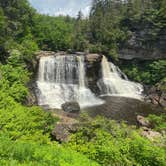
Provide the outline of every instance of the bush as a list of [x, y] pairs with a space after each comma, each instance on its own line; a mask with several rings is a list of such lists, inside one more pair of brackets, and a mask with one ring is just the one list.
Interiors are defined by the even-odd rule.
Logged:
[[117, 124], [117, 122], [111, 121], [107, 119], [98, 117], [98, 118], [94, 120], [90, 120], [84, 119], [84, 123], [78, 132], [72, 136], [70, 142], [65, 146], [69, 146], [72, 149], [77, 151], [85, 155], [90, 159], [97, 161], [100, 164], [105, 166], [108, 165], [143, 165], [164, 166], [166, 162], [166, 158], [165, 156], [166, 152], [163, 147], [159, 147], [145, 138], [142, 137], [137, 133], [135, 128], [128, 127], [124, 124]]
[[135, 81], [140, 82], [146, 84], [153, 85], [165, 79], [166, 75], [165, 76], [166, 66], [166, 60], [159, 60], [157, 61], [147, 61], [140, 63], [136, 62], [132, 64], [128, 65], [121, 65], [121, 69], [126, 73], [129, 78]]
[[160, 131], [165, 131], [166, 133], [166, 114], [165, 114], [158, 116], [154, 115], [150, 115], [149, 114], [148, 119], [152, 125], [155, 130]]
[[94, 162], [89, 160], [84, 156], [73, 151], [62, 147], [59, 145], [55, 143], [51, 145], [40, 145], [39, 143], [33, 142], [26, 142], [20, 141], [14, 142], [6, 138], [2, 137], [0, 137], [0, 165], [6, 165], [19, 166], [17, 165], [30, 166], [36, 165], [39, 166], [79, 166], [77, 165], [86, 166], [97, 166], [98, 164]]

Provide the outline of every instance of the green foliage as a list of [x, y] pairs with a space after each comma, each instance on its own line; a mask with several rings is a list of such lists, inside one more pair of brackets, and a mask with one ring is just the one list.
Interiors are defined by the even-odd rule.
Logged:
[[77, 153], [71, 150], [64, 148], [59, 145], [55, 143], [51, 145], [40, 145], [39, 143], [31, 142], [19, 141], [15, 142], [3, 137], [0, 137], [0, 165], [6, 165], [19, 166], [17, 165], [24, 166], [30, 166], [34, 165], [41, 166], [80, 166], [78, 165], [87, 166], [97, 166], [98, 164], [94, 162], [89, 160], [84, 156]]
[[29, 76], [30, 76], [27, 70], [23, 68], [26, 66], [20, 56], [19, 52], [17, 51], [13, 51], [11, 56], [8, 59], [8, 64], [0, 66], [1, 76], [2, 77], [0, 81], [0, 91], [1, 93], [5, 93], [9, 96], [14, 98], [17, 102], [23, 102], [25, 99], [28, 93], [28, 90], [25, 86], [29, 80]]
[[166, 76], [165, 72], [166, 70], [166, 60], [157, 60], [159, 61], [145, 62], [147, 61], [140, 63], [133, 63], [129, 65], [122, 65], [121, 67], [123, 71], [127, 74], [129, 78], [141, 83], [148, 84], [152, 85], [157, 83], [161, 81], [164, 89], [164, 79]]
[[117, 61], [118, 60], [118, 56], [117, 51], [114, 47], [114, 49], [110, 49], [108, 54], [113, 60]]
[[31, 140], [36, 141], [39, 143], [45, 143], [49, 142], [49, 138], [48, 140], [49, 135], [44, 135], [44, 133], [50, 133], [50, 131], [52, 128], [51, 124], [53, 124], [53, 119], [48, 113], [44, 113], [44, 111], [36, 107], [28, 108], [22, 106], [18, 104], [14, 104], [13, 108], [10, 106], [6, 106], [5, 110], [4, 108], [0, 109], [0, 114], [1, 120], [0, 124], [1, 128], [0, 135], [4, 135], [7, 137], [8, 137], [13, 140], [21, 139], [22, 140]]
[[34, 53], [39, 49], [37, 43], [33, 40], [32, 36], [29, 36], [25, 37], [21, 43], [21, 48], [22, 46], [21, 51], [23, 55], [23, 59], [26, 61], [32, 61], [34, 57]]
[[0, 124], [1, 128], [0, 133], [0, 135], [5, 135], [9, 137], [10, 139], [14, 140], [18, 139], [35, 140], [39, 142], [45, 141], [48, 140], [48, 136], [44, 136], [43, 133], [48, 133], [50, 132], [51, 124], [53, 124], [53, 118], [47, 113], [46, 113], [41, 109], [36, 107], [28, 108], [21, 105], [20, 103], [24, 101], [28, 93], [28, 89], [25, 86], [26, 84], [29, 80], [29, 75], [28, 71], [24, 68], [24, 64], [20, 56], [19, 52], [15, 51], [14, 51], [8, 59], [8, 64], [0, 66], [1, 75], [2, 79], [0, 81], [0, 120], [1, 118]]
[[29, 79], [29, 75], [28, 71], [24, 68], [25, 64], [19, 51], [14, 49], [10, 54], [12, 55], [8, 59], [8, 64], [0, 66], [1, 79], [0, 80], [0, 139], [0, 165], [48, 165], [48, 166], [52, 165], [73, 166], [82, 165], [89, 166], [98, 164], [86, 158], [86, 157], [68, 149], [69, 148], [64, 148], [56, 142], [51, 142], [50, 135], [57, 120], [58, 119], [54, 117], [49, 113], [38, 107], [29, 107], [23, 106], [19, 103], [25, 100], [28, 91], [25, 85]]
[[41, 49], [48, 50], [54, 50], [52, 51], [61, 50], [66, 50], [71, 48], [72, 40], [71, 42], [72, 37], [73, 27], [73, 20], [70, 18], [67, 19], [66, 17], [53, 17], [41, 15], [36, 15], [34, 19], [35, 25], [33, 28], [33, 33], [38, 44]]
[[[165, 53], [165, 41], [162, 36], [166, 33], [165, 31], [166, 27], [165, 20], [165, 0], [157, 1], [143, 0], [126, 0], [125, 2], [117, 0], [93, 0], [89, 19], [83, 19], [80, 12], [76, 21], [74, 29], [75, 31], [73, 40], [74, 44], [74, 49], [80, 50], [82, 51], [87, 50], [105, 54], [105, 55], [110, 56], [117, 61], [119, 49], [120, 50], [124, 48], [139, 49], [144, 49], [148, 51], [153, 51], [158, 50]], [[134, 41], [130, 43], [128, 42], [131, 37], [134, 37]]]
[[162, 91], [166, 91], [166, 77], [163, 77], [165, 78], [161, 80], [158, 84], [158, 88]]
[[92, 159], [96, 161], [102, 165], [150, 165], [157, 166], [159, 165], [164, 166], [166, 161], [165, 156], [166, 152], [163, 148], [159, 147], [148, 140], [142, 137], [136, 132], [131, 128], [128, 127], [124, 124], [117, 124], [116, 122], [103, 118], [99, 117], [93, 120], [89, 119], [88, 121], [84, 118], [83, 122], [87, 122], [86, 124], [84, 123], [77, 133], [72, 136], [70, 142], [66, 145], [73, 149], [88, 156], [88, 158]]
[[160, 116], [153, 115], [149, 115], [148, 119], [152, 125], [155, 130], [160, 131], [166, 131], [166, 114], [164, 114]]

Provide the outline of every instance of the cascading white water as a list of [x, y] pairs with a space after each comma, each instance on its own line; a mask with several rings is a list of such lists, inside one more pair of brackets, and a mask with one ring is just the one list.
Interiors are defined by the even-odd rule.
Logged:
[[103, 56], [102, 63], [101, 62], [102, 72], [102, 78], [98, 81], [98, 85], [100, 89], [102, 95], [111, 96], [121, 96], [134, 98], [139, 99], [143, 98], [142, 97], [143, 87], [141, 84], [129, 81], [124, 73], [122, 73], [120, 69], [113, 64], [114, 63], [109, 62], [105, 56]]
[[103, 103], [103, 101], [102, 100], [97, 98], [86, 86], [85, 79], [85, 74], [84, 57], [82, 56], [74, 56], [69, 55], [71, 56], [56, 56], [41, 57], [39, 67], [39, 75], [37, 83], [38, 88], [39, 92], [37, 93], [38, 99], [38, 104], [41, 105], [46, 105], [50, 108], [58, 108], [60, 109], [62, 104], [66, 102], [75, 101], [79, 103], [81, 107], [87, 107], [95, 105], [99, 105]]

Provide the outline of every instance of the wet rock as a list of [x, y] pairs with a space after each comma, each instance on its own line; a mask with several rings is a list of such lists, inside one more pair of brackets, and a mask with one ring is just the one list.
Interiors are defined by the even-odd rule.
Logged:
[[61, 105], [63, 106], [61, 106], [64, 111], [70, 113], [79, 113], [80, 111], [80, 107], [78, 103], [76, 102], [67, 102], [63, 104]]
[[151, 126], [149, 121], [146, 119], [145, 118], [145, 117], [138, 115], [137, 117], [137, 121], [140, 126], [146, 127], [150, 127]]

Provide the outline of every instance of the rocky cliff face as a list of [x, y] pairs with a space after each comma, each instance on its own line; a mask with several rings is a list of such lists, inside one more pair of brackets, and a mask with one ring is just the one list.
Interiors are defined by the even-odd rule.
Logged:
[[88, 84], [90, 88], [93, 92], [93, 93], [98, 94], [99, 92], [99, 91], [98, 87], [96, 83], [100, 77], [101, 75], [101, 66], [102, 56], [98, 54], [88, 54], [85, 56], [86, 58], [85, 57], [86, 61], [87, 69], [88, 73], [87, 71]]
[[121, 50], [120, 50], [119, 54], [119, 58], [121, 59], [130, 60], [136, 59], [145, 60], [152, 60], [165, 59], [166, 57], [166, 53], [163, 53], [156, 49], [155, 51], [155, 49], [151, 50], [147, 50], [142, 48], [126, 48]]
[[135, 59], [150, 60], [165, 59], [166, 57], [166, 46], [165, 48], [166, 40], [166, 36], [164, 32], [155, 39], [151, 36], [150, 31], [148, 28], [144, 27], [142, 30], [138, 29], [134, 32], [131, 32], [130, 37], [130, 38], [123, 46], [120, 50], [119, 53], [119, 58], [121, 59], [130, 60]]

